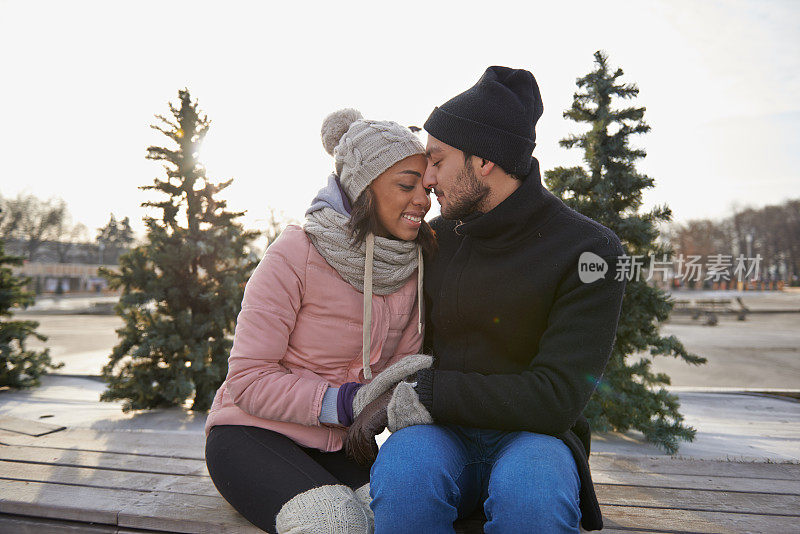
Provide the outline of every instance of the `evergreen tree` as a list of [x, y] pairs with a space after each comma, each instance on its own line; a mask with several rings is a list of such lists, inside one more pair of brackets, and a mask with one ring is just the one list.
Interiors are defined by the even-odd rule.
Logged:
[[26, 340], [30, 335], [41, 341], [46, 341], [46, 337], [36, 332], [39, 322], [14, 320], [11, 307], [26, 308], [34, 302], [33, 294], [24, 290], [30, 279], [14, 275], [10, 266], [23, 264], [22, 258], [6, 255], [3, 241], [0, 239], [0, 386], [19, 388], [38, 386], [40, 377], [50, 370], [62, 367], [64, 363], [52, 364], [48, 349], [38, 351], [26, 349]]
[[135, 239], [130, 223], [129, 216], [118, 222], [112, 212], [109, 221], [103, 228], [98, 228], [96, 241], [101, 249], [102, 257], [105, 263], [117, 263], [120, 253], [130, 248]]
[[103, 228], [98, 228], [96, 240], [98, 243], [102, 243], [106, 245], [115, 242], [117, 234], [119, 233], [117, 220], [113, 213], [111, 213], [109, 222]]
[[140, 189], [161, 193], [162, 200], [141, 204], [160, 211], [160, 218], [145, 217], [146, 242], [120, 257], [118, 273], [104, 268], [103, 273], [112, 288], [123, 290], [117, 309], [125, 324], [118, 332], [120, 339], [102, 372], [109, 385], [101, 399], [108, 401], [122, 399], [124, 411], [182, 404], [193, 397], [192, 410], [208, 410], [218, 387], [225, 378], [232, 334], [243, 296], [244, 286], [256, 263], [247, 253], [246, 245], [260, 233], [247, 230], [236, 220], [245, 213], [226, 211], [226, 202], [215, 197], [232, 182], [211, 183], [196, 156], [211, 123], [205, 115], [201, 116], [187, 89], [179, 91], [179, 106], [169, 103], [172, 118], [156, 115], [160, 122], [151, 126], [169, 138], [176, 145], [170, 148], [155, 146], [148, 147], [147, 158], [163, 162], [167, 175]]
[[585, 412], [596, 431], [614, 429], [623, 432], [633, 428], [641, 431], [648, 440], [673, 453], [677, 451], [679, 440], [692, 441], [696, 431], [683, 423], [677, 396], [662, 387], [671, 383], [668, 375], [651, 371], [654, 356], [672, 356], [691, 364], [705, 364], [705, 359], [689, 353], [675, 336], [662, 337], [659, 331], [659, 323], [667, 319], [673, 305], [666, 293], [648, 284], [646, 279], [651, 259], [668, 259], [673, 251], [658, 242], [658, 224], [672, 219], [668, 206], [660, 206], [641, 214], [642, 192], [653, 186], [655, 180], [636, 171], [635, 162], [647, 155], [643, 149], [630, 147], [630, 136], [647, 133], [650, 129], [644, 120], [645, 107], [612, 107], [612, 101], [630, 99], [638, 96], [638, 86], [619, 81], [624, 72], [620, 69], [610, 70], [606, 53], [599, 51], [594, 54], [594, 70], [576, 81], [579, 91], [574, 94], [573, 106], [563, 113], [564, 117], [580, 123], [588, 123], [590, 129], [585, 133], [564, 138], [560, 143], [565, 148], [583, 149], [586, 167], [556, 168], [545, 173], [547, 187], [570, 207], [610, 228], [619, 236], [630, 259], [617, 265], [642, 263], [641, 273], [609, 272], [606, 276], [625, 276], [628, 280], [615, 343], [608, 366]]
[[134, 243], [135, 239], [134, 233], [131, 227], [129, 217], [125, 216], [118, 224], [118, 229], [117, 242], [120, 246], [124, 248], [129, 247]]

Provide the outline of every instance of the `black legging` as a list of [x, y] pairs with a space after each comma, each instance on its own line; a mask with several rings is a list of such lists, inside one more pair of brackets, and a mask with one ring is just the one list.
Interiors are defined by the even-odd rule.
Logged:
[[356, 489], [368, 482], [370, 468], [359, 465], [345, 455], [344, 451], [326, 452], [300, 446], [284, 435], [257, 427], [234, 425], [213, 426], [207, 438], [205, 453], [208, 471], [219, 493], [242, 515], [253, 524], [268, 532], [276, 532], [275, 517], [284, 503], [300, 493], [321, 485], [344, 484]]

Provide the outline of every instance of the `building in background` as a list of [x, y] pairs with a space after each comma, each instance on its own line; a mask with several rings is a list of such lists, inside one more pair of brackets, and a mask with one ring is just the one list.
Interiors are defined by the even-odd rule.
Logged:
[[[65, 254], [63, 249], [59, 250], [65, 244], [46, 240], [38, 249], [34, 261], [25, 260], [22, 266], [14, 267], [12, 271], [32, 279], [27, 289], [38, 294], [117, 294], [118, 292], [110, 290], [105, 279], [99, 276], [98, 269], [101, 265], [115, 270], [120, 255], [127, 252], [126, 248], [108, 248], [96, 243], [73, 243]], [[25, 257], [24, 241], [16, 239], [9, 239], [5, 241], [6, 252], [11, 255]]]

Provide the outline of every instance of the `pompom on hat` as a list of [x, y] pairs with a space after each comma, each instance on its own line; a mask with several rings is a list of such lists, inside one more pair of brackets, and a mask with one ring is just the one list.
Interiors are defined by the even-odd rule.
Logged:
[[350, 201], [354, 202], [373, 180], [397, 162], [414, 155], [426, 153], [424, 147], [416, 135], [407, 128], [391, 121], [382, 121], [366, 120], [358, 110], [347, 108], [330, 114], [323, 121], [321, 132], [322, 143], [326, 151], [334, 157], [336, 173], [344, 190]]
[[340, 140], [354, 122], [363, 119], [362, 114], [357, 110], [350, 108], [346, 108], [330, 114], [323, 120], [321, 131], [321, 135], [324, 148], [329, 155], [333, 156], [335, 147], [338, 145]]

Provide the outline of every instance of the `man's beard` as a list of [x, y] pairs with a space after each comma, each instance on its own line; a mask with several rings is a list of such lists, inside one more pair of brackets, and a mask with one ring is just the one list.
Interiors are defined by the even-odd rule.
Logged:
[[490, 193], [490, 188], [478, 179], [471, 165], [465, 163], [464, 167], [456, 176], [453, 184], [446, 195], [446, 203], [441, 209], [441, 215], [444, 219], [455, 220], [460, 220], [477, 211], [480, 206]]

